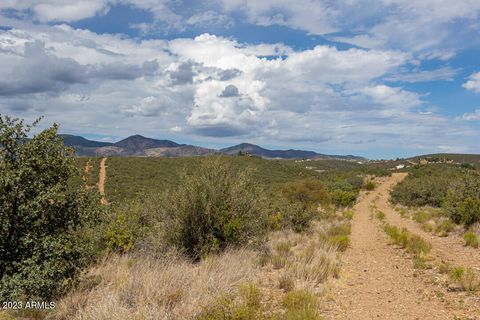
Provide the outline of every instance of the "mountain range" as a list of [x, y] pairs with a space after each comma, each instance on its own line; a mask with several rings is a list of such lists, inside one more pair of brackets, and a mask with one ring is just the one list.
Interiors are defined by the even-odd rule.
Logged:
[[79, 136], [62, 134], [66, 146], [74, 147], [75, 151], [78, 156], [132, 156], [155, 157], [167, 157], [198, 156], [212, 154], [236, 155], [241, 154], [246, 155], [257, 156], [270, 159], [334, 159], [358, 161], [366, 160], [365, 158], [351, 155], [331, 155], [321, 154], [313, 151], [297, 150], [292, 149], [286, 150], [269, 150], [253, 144], [243, 143], [230, 147], [217, 150], [186, 144], [181, 144], [168, 140], [161, 140], [149, 138], [139, 135], [134, 135], [114, 143], [89, 140]]

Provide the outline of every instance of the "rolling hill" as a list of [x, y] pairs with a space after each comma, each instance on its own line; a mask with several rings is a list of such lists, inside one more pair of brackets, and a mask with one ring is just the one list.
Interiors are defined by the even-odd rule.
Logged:
[[292, 149], [284, 150], [272, 150], [266, 149], [256, 145], [247, 143], [241, 143], [241, 144], [226, 148], [220, 150], [221, 153], [229, 155], [235, 155], [240, 152], [245, 154], [249, 154], [265, 158], [282, 159], [332, 159], [355, 160], [364, 160], [364, 158], [350, 155], [343, 156], [341, 155], [332, 155], [320, 154], [313, 151], [296, 150]]
[[286, 150], [269, 150], [253, 144], [245, 143], [218, 150], [205, 148], [198, 146], [177, 143], [169, 140], [159, 140], [137, 135], [131, 136], [115, 143], [100, 142], [86, 139], [80, 136], [66, 135], [62, 135], [65, 145], [74, 147], [78, 156], [131, 156], [154, 157], [168, 157], [199, 156], [218, 153], [218, 154], [233, 155], [241, 154], [251, 156], [257, 156], [270, 159], [331, 159], [350, 160], [354, 161], [365, 160], [365, 158], [349, 155], [332, 155], [320, 154], [313, 151], [297, 150], [292, 149]]

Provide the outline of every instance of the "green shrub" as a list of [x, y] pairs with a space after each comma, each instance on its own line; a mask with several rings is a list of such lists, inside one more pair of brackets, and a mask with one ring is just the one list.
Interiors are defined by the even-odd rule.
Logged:
[[317, 217], [318, 217], [318, 213], [315, 209], [311, 208], [306, 208], [302, 206], [297, 203], [289, 203], [286, 207], [284, 219], [287, 223], [287, 226], [289, 226], [296, 232], [301, 232], [307, 230], [311, 225], [312, 220]]
[[288, 199], [293, 202], [300, 202], [305, 207], [317, 207], [321, 204], [326, 204], [328, 201], [328, 193], [323, 184], [320, 180], [313, 178], [304, 179], [286, 183], [281, 187], [281, 191], [284, 196]]
[[[421, 206], [428, 205], [436, 207], [442, 207], [445, 213], [451, 220], [457, 224], [462, 224], [467, 227], [480, 220], [480, 175], [475, 171], [467, 169], [445, 165], [438, 165], [434, 166], [422, 167], [412, 170], [407, 178], [395, 186], [391, 193], [392, 202], [410, 206]], [[424, 223], [429, 217], [427, 213], [423, 212], [418, 212], [414, 218], [421, 223]]]
[[266, 201], [263, 195], [263, 191], [251, 177], [251, 172], [247, 171], [238, 172], [232, 169], [227, 162], [218, 157], [206, 157], [196, 171], [191, 174], [184, 174], [178, 187], [168, 191], [160, 201], [157, 226], [152, 234], [153, 237], [159, 237], [159, 245], [176, 247], [195, 260], [212, 253], [221, 251], [230, 246], [242, 245], [261, 240], [266, 230]]
[[105, 236], [104, 235], [107, 248], [110, 251], [127, 252], [134, 248], [134, 236], [128, 220], [127, 222], [127, 216], [122, 212], [115, 217], [107, 226]]
[[463, 235], [465, 242], [466, 247], [467, 246], [470, 246], [474, 248], [478, 248], [479, 246], [479, 242], [478, 238], [476, 234], [472, 232], [468, 232]]
[[27, 136], [32, 126], [24, 126], [23, 121], [0, 116], [0, 162], [0, 301], [41, 298], [50, 299], [59, 295], [73, 283], [78, 273], [91, 262], [97, 252], [96, 234], [93, 229], [97, 223], [102, 211], [100, 207], [98, 194], [88, 191], [83, 188], [72, 188], [68, 180], [77, 174], [73, 158], [73, 150], [64, 147], [62, 138], [57, 134], [57, 125], [43, 131], [28, 140]]
[[312, 220], [318, 217], [319, 215], [316, 207], [311, 204], [307, 205], [295, 200], [289, 200], [277, 194], [270, 197], [270, 207], [269, 211], [274, 213], [269, 216], [268, 222], [270, 229], [277, 230], [283, 228], [289, 228], [297, 232], [301, 232], [307, 230], [311, 225]]
[[357, 193], [355, 192], [339, 190], [338, 189], [333, 191], [330, 194], [331, 200], [334, 205], [338, 207], [348, 207], [352, 206], [355, 202], [357, 197]]
[[386, 224], [384, 229], [388, 236], [392, 239], [394, 243], [404, 248], [409, 252], [415, 255], [425, 254], [429, 253], [431, 249], [431, 245], [420, 237], [420, 236], [413, 234], [404, 228], [400, 229], [392, 225]]
[[467, 227], [480, 220], [480, 175], [474, 172], [467, 172], [459, 179], [453, 182], [450, 187], [444, 201], [443, 206], [447, 215], [457, 224], [462, 224]]
[[371, 181], [366, 182], [363, 186], [364, 189], [368, 191], [371, 191], [375, 189], [376, 187], [376, 185], [374, 181], [370, 180]]
[[449, 275], [450, 280], [458, 285], [461, 290], [470, 291], [474, 291], [480, 288], [480, 282], [474, 270], [470, 268], [465, 269], [462, 267], [455, 267], [450, 270]]
[[439, 207], [441, 206], [446, 195], [451, 181], [455, 180], [461, 174], [461, 170], [450, 166], [442, 165], [433, 166], [423, 166], [412, 170], [406, 178], [394, 187], [391, 193], [391, 199], [393, 203], [400, 204], [407, 206], [427, 206]]

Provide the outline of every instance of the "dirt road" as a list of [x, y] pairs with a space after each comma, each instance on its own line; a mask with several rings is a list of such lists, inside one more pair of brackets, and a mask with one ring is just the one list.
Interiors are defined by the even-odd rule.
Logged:
[[98, 182], [98, 188], [99, 192], [101, 195], [101, 203], [105, 205], [109, 203], [108, 202], [105, 195], [105, 190], [106, 170], [106, 162], [107, 158], [105, 157], [101, 159], [100, 164]]
[[445, 302], [440, 296], [444, 297], [446, 291], [437, 284], [430, 284], [415, 271], [412, 261], [404, 251], [389, 244], [389, 240], [377, 222], [371, 216], [371, 205], [375, 202], [388, 206], [389, 189], [404, 178], [406, 174], [396, 173], [382, 183], [379, 187], [362, 198], [354, 208], [355, 213], [352, 223], [351, 246], [345, 253], [343, 257], [342, 275], [334, 286], [332, 294], [332, 301], [323, 313], [326, 319], [452, 319], [456, 316], [463, 318], [477, 319], [471, 316], [472, 310], [458, 310], [454, 304]]
[[402, 218], [392, 207], [388, 202], [388, 196], [381, 195], [375, 203], [379, 210], [385, 213], [386, 221], [391, 224], [395, 225], [399, 227], [404, 227], [428, 241], [432, 246], [431, 254], [437, 259], [447, 262], [454, 266], [459, 266], [472, 268], [480, 271], [480, 249], [471, 247], [464, 246], [464, 240], [459, 235], [451, 234], [447, 237], [440, 237], [433, 234], [422, 229], [420, 224], [408, 218]]

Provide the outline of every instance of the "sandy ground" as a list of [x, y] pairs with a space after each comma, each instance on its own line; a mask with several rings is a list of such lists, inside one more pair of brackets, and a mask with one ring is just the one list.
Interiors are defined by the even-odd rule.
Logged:
[[[330, 299], [322, 313], [326, 319], [453, 319], [480, 319], [479, 297], [478, 293], [449, 292], [446, 285], [434, 280], [439, 278], [435, 270], [419, 271], [414, 269], [411, 258], [405, 251], [390, 244], [378, 221], [371, 216], [371, 206], [374, 202], [387, 216], [388, 222], [401, 226], [412, 227], [412, 231], [416, 233], [417, 229], [411, 226], [392, 209], [388, 202], [390, 188], [402, 180], [406, 174], [398, 173], [386, 179], [373, 191], [364, 196], [354, 208], [355, 214], [352, 222], [351, 245], [342, 258], [343, 264], [341, 277], [333, 286]], [[432, 242], [434, 256], [441, 253], [444, 257], [460, 263], [469, 261], [473, 262], [475, 258], [469, 257], [467, 252], [459, 251], [455, 249], [464, 249], [457, 244], [453, 247], [443, 247], [447, 244], [440, 241]]]

